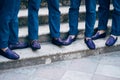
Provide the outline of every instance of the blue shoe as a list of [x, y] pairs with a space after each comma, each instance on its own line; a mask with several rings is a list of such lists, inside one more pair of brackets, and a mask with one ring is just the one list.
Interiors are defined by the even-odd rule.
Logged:
[[40, 44], [38, 40], [33, 40], [31, 41], [30, 42], [30, 47], [33, 49], [31, 50], [36, 50], [41, 48]]
[[71, 35], [70, 34], [66, 40], [64, 40], [64, 45], [69, 45], [76, 40], [77, 36], [78, 35], [73, 35], [74, 37], [73, 39]]
[[8, 48], [7, 51], [6, 49], [4, 53], [4, 51], [0, 49], [0, 55], [1, 55], [9, 59], [16, 60], [20, 58], [18, 54]]
[[84, 39], [84, 41], [89, 49], [95, 50], [93, 49], [95, 49], [95, 45], [92, 39], [86, 39], [88, 40]]
[[100, 35], [98, 31], [94, 36], [92, 36], [93, 41], [94, 40], [102, 38], [105, 38], [106, 37], [106, 33], [101, 34]]
[[20, 49], [27, 48], [28, 47], [28, 43], [22, 42], [18, 42], [15, 44], [9, 44], [9, 48], [12, 50], [16, 49]]
[[110, 36], [107, 40], [105, 44], [107, 46], [113, 46], [117, 40], [118, 38], [117, 37], [115, 38], [112, 36]]
[[58, 46], [60, 46], [64, 45], [63, 41], [60, 37], [58, 38], [52, 38], [52, 43]]

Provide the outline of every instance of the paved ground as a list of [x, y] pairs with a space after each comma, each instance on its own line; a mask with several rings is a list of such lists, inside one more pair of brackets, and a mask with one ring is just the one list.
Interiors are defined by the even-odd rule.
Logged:
[[120, 51], [116, 52], [110, 53], [94, 56], [86, 57], [86, 58], [70, 60], [66, 61], [56, 62], [51, 64], [43, 65], [32, 66], [19, 68], [15, 69], [5, 70], [1, 70], [0, 73], [0, 80], [120, 80]]

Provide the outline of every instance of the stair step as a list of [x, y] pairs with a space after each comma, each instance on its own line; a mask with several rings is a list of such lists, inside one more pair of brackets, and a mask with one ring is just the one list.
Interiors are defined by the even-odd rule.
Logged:
[[1, 56], [0, 57], [0, 69], [5, 69], [16, 68], [26, 66], [28, 66], [40, 64], [49, 64], [53, 62], [65, 60], [80, 58], [85, 57], [92, 55], [97, 55], [103, 53], [107, 53], [115, 51], [119, 51], [120, 49], [120, 37], [118, 37], [118, 40], [115, 45], [111, 47], [107, 47], [105, 46], [105, 42], [107, 38], [103, 39], [96, 40], [94, 41], [96, 45], [96, 49], [94, 50], [89, 50], [85, 44], [83, 39], [78, 39], [70, 45], [68, 46], [63, 46], [59, 47], [52, 44], [48, 42], [44, 43], [41, 43], [41, 47], [42, 47], [41, 49], [37, 51], [33, 51], [29, 48], [18, 50], [14, 50], [20, 55], [20, 59], [15, 61], [14, 60], [10, 60], [5, 58]]
[[[48, 24], [48, 8], [40, 8], [39, 13], [39, 22], [40, 26], [42, 24]], [[29, 23], [27, 23], [28, 12], [27, 14], [28, 10], [26, 9], [24, 10], [20, 10], [18, 15], [19, 19], [19, 25], [21, 26], [25, 26]], [[68, 16], [69, 6], [65, 6], [67, 7], [60, 7], [61, 15], [61, 23], [69, 22], [68, 21]], [[81, 5], [80, 8], [79, 12], [80, 12], [79, 22], [80, 21], [84, 21], [85, 19], [85, 14], [86, 10], [85, 9], [85, 5]], [[110, 8], [111, 7], [110, 9], [112, 10], [113, 8], [111, 4]], [[98, 4], [96, 10], [98, 11]], [[111, 16], [110, 17], [111, 19]]]
[[[85, 18], [86, 17], [81, 18], [80, 16], [80, 19], [84, 19], [83, 20], [79, 22], [79, 24], [78, 28], [80, 32], [76, 41], [72, 44], [68, 46], [63, 46], [59, 47], [54, 45], [47, 41], [51, 40], [49, 35], [50, 35], [48, 23], [48, 18], [47, 20], [48, 14], [48, 9], [46, 8], [41, 8], [39, 11], [39, 15], [41, 20], [40, 20], [41, 22], [43, 18], [47, 21], [39, 24], [45, 24], [39, 26], [39, 39], [41, 43], [42, 41], [41, 46], [42, 48], [40, 50], [36, 51], [32, 51], [30, 48], [14, 50], [20, 55], [20, 59], [15, 61], [14, 60], [10, 60], [5, 58], [1, 56], [0, 57], [0, 70], [13, 68], [17, 68], [19, 67], [35, 65], [40, 64], [49, 64], [53, 62], [65, 60], [80, 58], [85, 57], [92, 55], [97, 55], [103, 53], [107, 53], [115, 51], [119, 51], [120, 49], [120, 37], [118, 37], [118, 40], [115, 45], [111, 47], [107, 47], [105, 46], [105, 42], [107, 38], [103, 39], [96, 40], [94, 41], [96, 45], [97, 50], [89, 50], [85, 44], [83, 39], [84, 37], [85, 22], [83, 21]], [[18, 14], [20, 21], [19, 38], [21, 40], [25, 40], [25, 38], [28, 34], [28, 30], [27, 32], [28, 27], [26, 26], [27, 24], [27, 9], [21, 10], [20, 9], [19, 16]], [[68, 32], [69, 28], [69, 27], [68, 23], [62, 23], [64, 22], [68, 22], [68, 18], [64, 16], [68, 15], [69, 6], [63, 7], [64, 6], [60, 7], [61, 14], [66, 21], [63, 20], [61, 24], [61, 29], [60, 31], [62, 36], [67, 34], [66, 33]], [[81, 16], [85, 16], [85, 7], [83, 4], [80, 8], [80, 12]], [[108, 25], [108, 26], [112, 26], [111, 25], [112, 20], [110, 18]], [[95, 28], [97, 27], [98, 21], [96, 21]], [[111, 6], [111, 11], [113, 8], [111, 4]], [[96, 7], [97, 11], [98, 11], [98, 8], [97, 8]], [[69, 0], [65, 0], [67, 1]], [[98, 7], [98, 4], [97, 6]], [[45, 42], [46, 41], [48, 42]]]
[[[43, 16], [48, 15], [48, 8], [40, 8], [39, 11], [39, 16]], [[19, 17], [27, 17], [28, 16], [28, 12], [27, 14], [28, 10], [26, 9], [24, 10], [20, 10], [18, 16]], [[64, 6], [66, 7], [60, 7], [61, 14], [67, 14], [69, 10], [69, 6]], [[83, 6], [80, 6], [80, 10], [78, 11], [82, 12], [85, 12], [86, 10], [85, 9], [85, 5], [81, 5]], [[96, 6], [98, 7], [98, 5]], [[98, 8], [96, 9], [98, 10]]]
[[[49, 25], [41, 25], [39, 28], [39, 35], [38, 33], [39, 37], [40, 42], [43, 42], [50, 41], [50, 36]], [[28, 27], [23, 27], [19, 29], [19, 39], [21, 40], [25, 40], [25, 37], [29, 36], [28, 35]], [[67, 23], [62, 23], [60, 28], [61, 36], [61, 37], [65, 37], [66, 36], [68, 31], [69, 31], [69, 24]], [[78, 29], [80, 33], [79, 32], [78, 38], [84, 38], [85, 22], [79, 22], [78, 27]], [[113, 20], [109, 19], [108, 24], [108, 26], [111, 26], [112, 21]], [[95, 29], [96, 28], [98, 24], [98, 20], [97, 20], [95, 25]]]

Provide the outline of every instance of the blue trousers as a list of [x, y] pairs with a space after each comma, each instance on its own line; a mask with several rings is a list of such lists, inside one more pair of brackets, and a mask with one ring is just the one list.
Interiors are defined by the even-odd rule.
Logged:
[[[99, 11], [99, 19], [98, 30], [106, 30], [107, 28], [107, 24], [109, 16], [109, 10], [110, 6], [109, 8], [110, 4], [110, 0], [99, 0], [99, 6], [100, 4]], [[120, 0], [112, 0], [113, 5], [114, 9], [112, 15], [112, 23], [111, 34], [118, 36], [120, 35], [120, 21], [119, 23], [120, 19]]]
[[13, 44], [17, 42], [18, 42], [18, 20], [17, 16], [19, 9], [20, 4], [20, 0], [0, 0], [0, 48], [5, 48], [9, 45], [7, 44]]
[[[85, 26], [85, 37], [92, 37], [93, 32], [94, 28], [93, 30], [96, 18], [96, 0], [85, 0], [86, 9], [86, 13]], [[78, 33], [78, 24], [79, 10], [80, 5], [81, 1], [82, 0], [70, 0], [71, 4], [70, 3], [69, 16], [69, 24], [70, 28], [69, 33], [71, 35], [77, 35]]]
[[38, 13], [40, 6], [41, 0], [29, 0], [28, 3], [28, 33], [29, 35], [28, 36], [30, 40], [38, 39], [38, 28], [39, 24], [38, 19]]
[[56, 38], [60, 37], [60, 17], [59, 4], [59, 0], [47, 0], [48, 4], [49, 14], [49, 21], [50, 33], [52, 38]]
[[[41, 0], [29, 0], [28, 5], [28, 25], [29, 39], [31, 40], [38, 39], [38, 27], [39, 29], [38, 25], [39, 27], [38, 18], [38, 11], [40, 6]], [[59, 0], [47, 0], [48, 4], [49, 14], [49, 24], [51, 37], [59, 37], [60, 35], [60, 31], [59, 33], [60, 27], [60, 17], [59, 4]]]

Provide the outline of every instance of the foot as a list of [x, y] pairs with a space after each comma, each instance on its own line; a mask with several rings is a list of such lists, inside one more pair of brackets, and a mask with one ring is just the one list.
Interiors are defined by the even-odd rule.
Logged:
[[93, 49], [91, 50], [95, 49], [95, 45], [92, 39], [91, 38], [89, 39], [84, 39], [84, 41], [89, 49]]
[[21, 49], [29, 47], [27, 46], [29, 45], [25, 42], [18, 42], [15, 44], [9, 44], [9, 47], [11, 50], [16, 49]]
[[60, 37], [58, 38], [52, 38], [52, 43], [58, 46], [60, 46], [64, 45], [63, 41]]
[[69, 45], [76, 40], [77, 35], [69, 35], [65, 41], [64, 39], [64, 45]]
[[106, 37], [106, 33], [105, 32], [103, 33], [98, 32], [93, 36], [92, 37], [93, 41], [94, 40], [102, 38], [105, 38]]
[[112, 36], [112, 34], [107, 40], [105, 44], [107, 46], [113, 46], [117, 40], [118, 38], [116, 36]]
[[31, 41], [30, 42], [30, 47], [33, 49], [31, 50], [36, 50], [41, 48], [40, 44], [38, 40], [33, 40]]
[[9, 59], [16, 60], [20, 58], [18, 54], [17, 53], [13, 51], [8, 48], [5, 50], [0, 49], [0, 55], [1, 55]]

